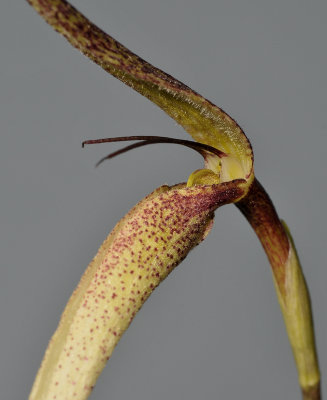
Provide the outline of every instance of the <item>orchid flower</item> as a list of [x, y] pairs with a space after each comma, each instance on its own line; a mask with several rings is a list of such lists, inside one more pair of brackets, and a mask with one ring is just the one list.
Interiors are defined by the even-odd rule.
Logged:
[[103, 158], [100, 162], [134, 148], [148, 144], [165, 142], [180, 144], [196, 150], [203, 156], [205, 168], [193, 172], [188, 178], [187, 183], [160, 187], [142, 200], [119, 222], [102, 245], [85, 272], [66, 306], [57, 329], [50, 342], [30, 394], [30, 400], [56, 400], [87, 399], [114, 348], [137, 312], [158, 284], [186, 257], [189, 251], [206, 237], [213, 223], [214, 211], [223, 204], [234, 203], [248, 220], [260, 240], [271, 265], [275, 287], [298, 371], [299, 380], [304, 400], [320, 400], [320, 376], [315, 346], [311, 308], [308, 291], [297, 254], [287, 226], [280, 220], [268, 195], [255, 177], [251, 144], [236, 121], [219, 108], [179, 81], [140, 58], [92, 23], [65, 0], [26, 0], [42, 17], [74, 46], [105, 70], [156, 104], [187, 131], [195, 141], [182, 140], [153, 136], [136, 136], [90, 140], [82, 144], [122, 141], [137, 141]]

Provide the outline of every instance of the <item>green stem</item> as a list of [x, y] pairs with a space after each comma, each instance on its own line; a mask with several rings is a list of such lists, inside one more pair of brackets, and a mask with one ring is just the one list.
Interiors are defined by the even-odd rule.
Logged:
[[287, 227], [279, 218], [270, 198], [260, 183], [255, 179], [247, 195], [240, 201], [236, 205], [247, 219], [257, 235], [267, 255], [272, 268], [273, 276], [277, 294], [298, 371], [300, 385], [302, 390], [303, 400], [320, 400], [320, 376], [314, 336], [314, 331], [310, 299], [308, 290], [294, 244]]

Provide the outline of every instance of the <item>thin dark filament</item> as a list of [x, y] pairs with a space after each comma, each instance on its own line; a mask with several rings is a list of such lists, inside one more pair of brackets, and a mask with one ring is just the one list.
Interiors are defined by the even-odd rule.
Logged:
[[103, 161], [108, 160], [126, 152], [135, 148], [141, 147], [148, 144], [157, 143], [155, 142], [149, 141], [151, 142], [146, 141], [142, 141], [130, 145], [111, 153], [106, 156], [102, 158], [97, 162], [95, 166], [98, 167]]
[[84, 141], [82, 144], [82, 148], [87, 144], [103, 143], [112, 142], [128, 141], [135, 140], [141, 140], [141, 142], [132, 144], [114, 152], [102, 158], [95, 166], [99, 166], [103, 161], [107, 160], [124, 153], [132, 149], [140, 147], [145, 145], [157, 143], [171, 143], [183, 145], [193, 149], [200, 153], [204, 158], [207, 153], [211, 153], [216, 155], [219, 157], [223, 157], [227, 155], [225, 153], [211, 146], [201, 143], [178, 139], [166, 137], [156, 136], [129, 136], [127, 137], [120, 137], [91, 140]]

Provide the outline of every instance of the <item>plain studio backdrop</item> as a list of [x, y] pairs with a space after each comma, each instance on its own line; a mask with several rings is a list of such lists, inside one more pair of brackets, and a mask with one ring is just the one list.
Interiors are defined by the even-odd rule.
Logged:
[[[0, 291], [0, 398], [6, 400], [26, 399], [48, 342], [57, 325], [60, 314], [84, 270], [113, 226], [133, 205], [156, 187], [185, 181], [190, 173], [203, 166], [201, 158], [192, 150], [168, 144], [154, 145], [132, 151], [95, 169], [94, 163], [120, 145], [108, 144], [90, 146], [82, 150], [81, 142], [86, 139], [127, 135], [158, 135], [188, 138], [184, 131], [160, 110], [84, 57], [48, 26], [25, 1], [1, 1], [0, 9], [1, 87], [0, 95], [1, 107], [0, 177], [1, 183], [0, 221], [1, 286]], [[73, 0], [73, 4], [94, 22], [137, 54], [179, 79], [225, 110], [241, 124], [253, 145], [256, 174], [272, 198], [281, 218], [286, 220], [294, 237], [311, 293], [320, 361], [322, 372], [327, 368], [326, 319], [327, 290], [326, 253], [327, 221], [325, 206], [326, 198], [327, 100], [326, 1], [278, 0], [164, 0]], [[300, 399], [294, 363], [273, 286], [269, 264], [258, 240], [237, 208], [231, 205], [218, 210], [213, 231], [160, 286], [145, 304], [122, 339], [96, 385], [91, 399], [129, 400]], [[326, 393], [326, 377], [323, 372], [323, 389]]]

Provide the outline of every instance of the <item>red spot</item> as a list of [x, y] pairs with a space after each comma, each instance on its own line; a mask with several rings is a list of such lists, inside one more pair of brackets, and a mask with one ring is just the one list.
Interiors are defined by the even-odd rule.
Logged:
[[113, 293], [111, 297], [112, 297], [113, 300], [116, 296], [117, 298], [117, 294], [115, 293]]

